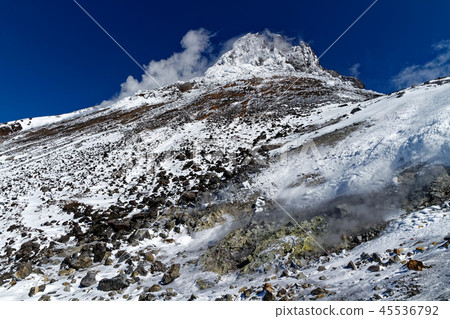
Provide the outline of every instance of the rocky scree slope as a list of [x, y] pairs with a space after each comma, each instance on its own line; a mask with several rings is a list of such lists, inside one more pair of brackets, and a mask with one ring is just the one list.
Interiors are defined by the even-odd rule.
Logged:
[[[360, 81], [323, 69], [307, 44], [291, 46], [277, 36], [250, 34], [238, 40], [203, 77], [153, 90], [139, 92], [108, 107], [95, 107], [66, 115], [18, 121], [2, 125], [0, 143], [0, 299], [72, 300], [76, 299], [207, 300], [377, 299], [438, 298], [425, 290], [404, 285], [396, 290], [394, 280], [408, 281], [413, 271], [394, 276], [382, 287], [393, 291], [372, 293], [380, 270], [394, 274], [405, 268], [407, 259], [426, 251], [428, 258], [441, 261], [447, 250], [444, 225], [448, 224], [449, 174], [449, 78], [442, 79], [386, 96], [364, 89]], [[422, 241], [430, 245], [419, 251], [395, 233], [416, 231], [414, 219], [404, 211], [420, 211], [418, 220], [436, 231], [424, 232]], [[394, 236], [403, 250], [374, 242]], [[377, 250], [378, 257], [351, 254], [362, 247]], [[350, 289], [354, 276], [361, 276], [365, 286], [357, 292]], [[442, 273], [424, 268], [428, 280], [435, 281]], [[296, 222], [286, 216], [277, 203], [289, 210]], [[392, 230], [402, 220], [411, 228]], [[388, 205], [372, 205], [385, 198]], [[377, 265], [379, 270], [373, 272], [365, 269]], [[444, 289], [439, 298], [448, 298]]]

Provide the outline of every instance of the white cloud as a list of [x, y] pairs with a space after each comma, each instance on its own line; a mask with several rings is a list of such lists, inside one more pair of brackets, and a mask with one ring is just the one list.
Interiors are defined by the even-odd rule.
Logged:
[[349, 70], [351, 76], [354, 77], [359, 77], [360, 73], [361, 73], [360, 70], [361, 65], [360, 63], [356, 63], [350, 67]]
[[[144, 69], [162, 86], [179, 81], [185, 81], [203, 75], [209, 65], [208, 55], [211, 49], [210, 39], [212, 35], [206, 29], [200, 29], [196, 30], [191, 30], [185, 34], [181, 41], [183, 51], [175, 53], [167, 59], [156, 61], [152, 60]], [[147, 74], [143, 74], [141, 82], [130, 75], [125, 82], [121, 84], [121, 90], [116, 99], [109, 101], [104, 101], [101, 105], [107, 105], [114, 101], [131, 95], [140, 90], [147, 90], [159, 87]]]
[[439, 54], [432, 60], [422, 65], [412, 65], [405, 68], [398, 74], [393, 77], [393, 82], [397, 88], [402, 88], [417, 84], [440, 77], [450, 75], [450, 40], [445, 40], [433, 45], [433, 50]]

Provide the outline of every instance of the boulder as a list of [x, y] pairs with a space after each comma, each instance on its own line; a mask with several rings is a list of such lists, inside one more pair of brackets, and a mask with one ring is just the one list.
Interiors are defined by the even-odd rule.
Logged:
[[164, 275], [161, 282], [164, 285], [166, 285], [172, 282], [181, 275], [179, 274], [180, 270], [180, 264], [173, 264], [169, 269]]
[[360, 257], [361, 260], [366, 260], [370, 258], [370, 255], [364, 252], [363, 252]]
[[345, 268], [352, 269], [352, 270], [356, 270], [357, 268], [353, 261], [350, 261]]
[[106, 247], [104, 244], [100, 243], [96, 243], [94, 247], [93, 248], [94, 259], [93, 260], [94, 263], [101, 262], [102, 262], [105, 256], [106, 252]]
[[412, 259], [408, 261], [406, 265], [409, 270], [420, 271], [421, 271], [425, 268], [431, 268], [428, 266], [424, 265], [422, 261], [412, 260]]
[[144, 293], [140, 295], [138, 300], [141, 301], [151, 301], [156, 298], [155, 297], [153, 294], [149, 293]]
[[276, 301], [276, 296], [271, 292], [267, 291], [263, 298], [263, 301]]
[[41, 286], [32, 287], [29, 292], [28, 296], [31, 297], [32, 297], [38, 293], [40, 292], [44, 292], [46, 287], [46, 285], [39, 285]]
[[374, 261], [381, 264], [383, 262], [381, 257], [378, 253], [374, 252], [376, 253], [373, 253], [371, 257], [372, 257], [373, 261]]
[[315, 296], [316, 296], [329, 293], [329, 291], [323, 288], [319, 287], [311, 291], [311, 294]]
[[30, 275], [32, 271], [32, 264], [30, 263], [23, 263], [25, 264], [20, 264], [17, 269], [16, 276], [20, 279], [24, 279]]
[[98, 289], [102, 291], [115, 291], [129, 287], [129, 283], [125, 275], [119, 275], [115, 277], [110, 279], [103, 279], [99, 282]]
[[90, 267], [93, 263], [92, 259], [89, 257], [88, 253], [83, 253], [79, 256], [74, 256], [70, 258], [66, 258], [63, 262], [63, 264], [67, 264], [70, 268], [77, 270]]
[[148, 272], [144, 267], [142, 264], [139, 264], [135, 269], [133, 272], [133, 276], [136, 277], [136, 276], [140, 276], [144, 277], [147, 276]]
[[152, 286], [146, 291], [149, 292], [157, 292], [161, 290], [163, 288], [159, 285], [156, 284]]
[[84, 278], [83, 277], [80, 283], [80, 286], [83, 287], [89, 287], [93, 285], [97, 282], [96, 277], [96, 272], [92, 271], [89, 271]]
[[378, 272], [382, 270], [382, 267], [379, 265], [373, 265], [368, 267], [368, 271], [373, 272]]
[[155, 260], [151, 266], [151, 273], [153, 274], [157, 272], [165, 272], [167, 270], [167, 266], [160, 261], [159, 260]]

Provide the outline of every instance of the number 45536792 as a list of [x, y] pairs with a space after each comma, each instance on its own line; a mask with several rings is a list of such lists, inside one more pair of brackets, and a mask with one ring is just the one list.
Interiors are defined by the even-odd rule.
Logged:
[[432, 316], [437, 316], [438, 314], [438, 307], [436, 306], [382, 306], [379, 311], [382, 315], [390, 316], [401, 315], [410, 315], [414, 316], [416, 315], [421, 316], [419, 315]]

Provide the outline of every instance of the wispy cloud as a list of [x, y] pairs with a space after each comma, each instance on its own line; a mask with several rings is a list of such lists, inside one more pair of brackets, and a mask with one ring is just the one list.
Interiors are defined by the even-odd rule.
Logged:
[[[157, 61], [152, 60], [144, 69], [161, 85], [165, 85], [179, 81], [185, 81], [203, 75], [209, 64], [208, 54], [210, 53], [211, 49], [210, 37], [213, 35], [205, 29], [199, 29], [197, 30], [191, 30], [185, 34], [181, 41], [183, 51], [175, 53], [168, 58]], [[131, 95], [140, 90], [147, 90], [159, 87], [147, 74], [143, 74], [140, 81], [129, 75], [125, 82], [121, 84], [121, 90], [117, 97], [113, 100], [103, 102], [103, 104], [109, 104], [114, 101]]]
[[361, 65], [360, 63], [356, 63], [352, 65], [349, 69], [350, 75], [354, 77], [359, 77], [360, 73], [361, 73], [360, 70]]
[[450, 40], [444, 40], [433, 45], [433, 49], [438, 55], [432, 60], [422, 65], [412, 65], [405, 68], [399, 73], [393, 77], [392, 81], [397, 88], [402, 88], [417, 84], [443, 76], [447, 76], [450, 75]]

